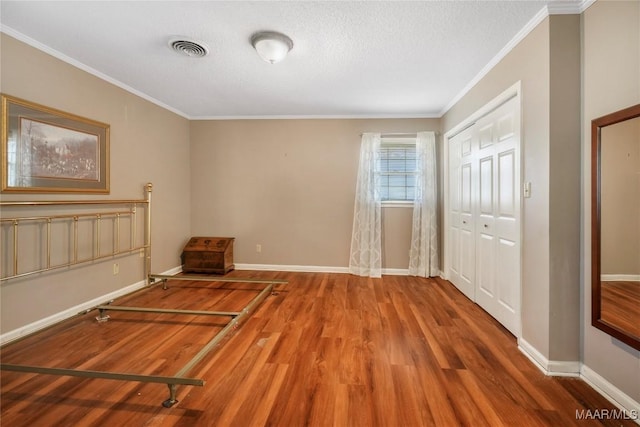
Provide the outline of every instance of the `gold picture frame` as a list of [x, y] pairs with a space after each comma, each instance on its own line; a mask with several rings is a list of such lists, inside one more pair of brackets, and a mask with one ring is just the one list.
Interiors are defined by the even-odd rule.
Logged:
[[0, 93], [2, 121], [2, 192], [27, 193], [109, 193], [109, 150], [110, 126], [106, 124]]

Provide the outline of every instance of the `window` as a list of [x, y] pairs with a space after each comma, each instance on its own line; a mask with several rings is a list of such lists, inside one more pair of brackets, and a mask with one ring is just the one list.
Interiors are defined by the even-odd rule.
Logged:
[[414, 200], [416, 179], [416, 151], [415, 138], [382, 138], [381, 141], [378, 171], [379, 177], [379, 194], [383, 202], [408, 202]]

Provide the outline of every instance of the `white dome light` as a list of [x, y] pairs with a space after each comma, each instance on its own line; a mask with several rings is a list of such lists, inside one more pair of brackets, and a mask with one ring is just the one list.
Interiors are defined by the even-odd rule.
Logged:
[[251, 43], [261, 58], [265, 61], [274, 64], [284, 59], [293, 46], [292, 40], [284, 34], [273, 32], [260, 32], [255, 34], [251, 38]]

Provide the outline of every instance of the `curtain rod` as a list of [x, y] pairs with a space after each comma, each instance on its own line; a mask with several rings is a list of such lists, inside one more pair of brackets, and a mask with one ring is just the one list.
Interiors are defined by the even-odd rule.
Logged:
[[[380, 133], [381, 137], [401, 137], [405, 136], [410, 137], [417, 137], [418, 132], [408, 133], [404, 133], [398, 132], [400, 133]], [[377, 132], [364, 132], [359, 135], [361, 136], [365, 133], [379, 133]], [[431, 131], [436, 135], [439, 135], [439, 132], [435, 131]]]
[[[381, 136], [382, 137], [392, 137], [397, 136], [395, 137], [406, 136], [410, 136], [417, 137], [417, 133], [415, 132], [411, 133], [380, 133]], [[366, 133], [379, 133], [379, 132], [364, 132], [360, 134], [360, 136], [364, 135]]]
[[400, 137], [404, 136], [413, 137], [417, 137], [417, 133], [413, 132], [415, 133], [393, 133], [381, 134], [381, 137]]

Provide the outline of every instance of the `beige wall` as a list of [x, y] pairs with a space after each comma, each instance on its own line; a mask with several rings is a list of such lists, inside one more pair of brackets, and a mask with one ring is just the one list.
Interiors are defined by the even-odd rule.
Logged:
[[550, 350], [549, 359], [555, 361], [576, 361], [580, 359], [580, 231], [581, 188], [580, 173], [581, 169], [580, 150], [581, 145], [580, 116], [581, 101], [580, 70], [581, 29], [579, 15], [555, 15], [550, 17], [550, 94], [549, 117], [550, 122], [549, 141], [549, 303]]
[[[2, 194], [2, 200], [90, 198], [143, 198], [143, 184], [150, 182], [154, 183], [153, 197], [153, 272], [158, 273], [180, 265], [179, 257], [184, 243], [190, 232], [189, 122], [185, 119], [6, 35], [1, 34], [1, 47], [0, 90], [4, 93], [95, 120], [111, 124], [111, 192], [109, 196], [19, 195]], [[136, 255], [118, 259], [121, 271], [116, 277], [112, 273], [112, 259], [92, 265], [44, 275], [36, 279], [26, 279], [3, 282], [0, 288], [1, 304], [1, 331], [4, 333], [140, 281], [143, 277], [140, 258]]]
[[[234, 248], [235, 262], [241, 264], [255, 264], [342, 267], [348, 266], [356, 180], [361, 134], [366, 131], [387, 133], [438, 130], [440, 121], [435, 119], [320, 120], [253, 120], [195, 121], [191, 123], [192, 220], [194, 235], [227, 235], [237, 238]], [[384, 243], [383, 268], [408, 268], [408, 256], [411, 222], [411, 210], [406, 208], [386, 208], [383, 213]], [[261, 245], [262, 251], [256, 252], [256, 245]]]
[[640, 117], [602, 128], [601, 133], [601, 272], [604, 275], [633, 275], [640, 276]]
[[634, 1], [616, 2], [598, 1], [587, 9], [583, 14], [583, 94], [582, 145], [583, 163], [582, 174], [583, 192], [582, 250], [583, 328], [583, 363], [636, 401], [640, 401], [640, 351], [635, 350], [591, 326], [591, 195], [590, 173], [591, 169], [590, 138], [590, 126], [591, 120], [640, 102], [640, 2]]

